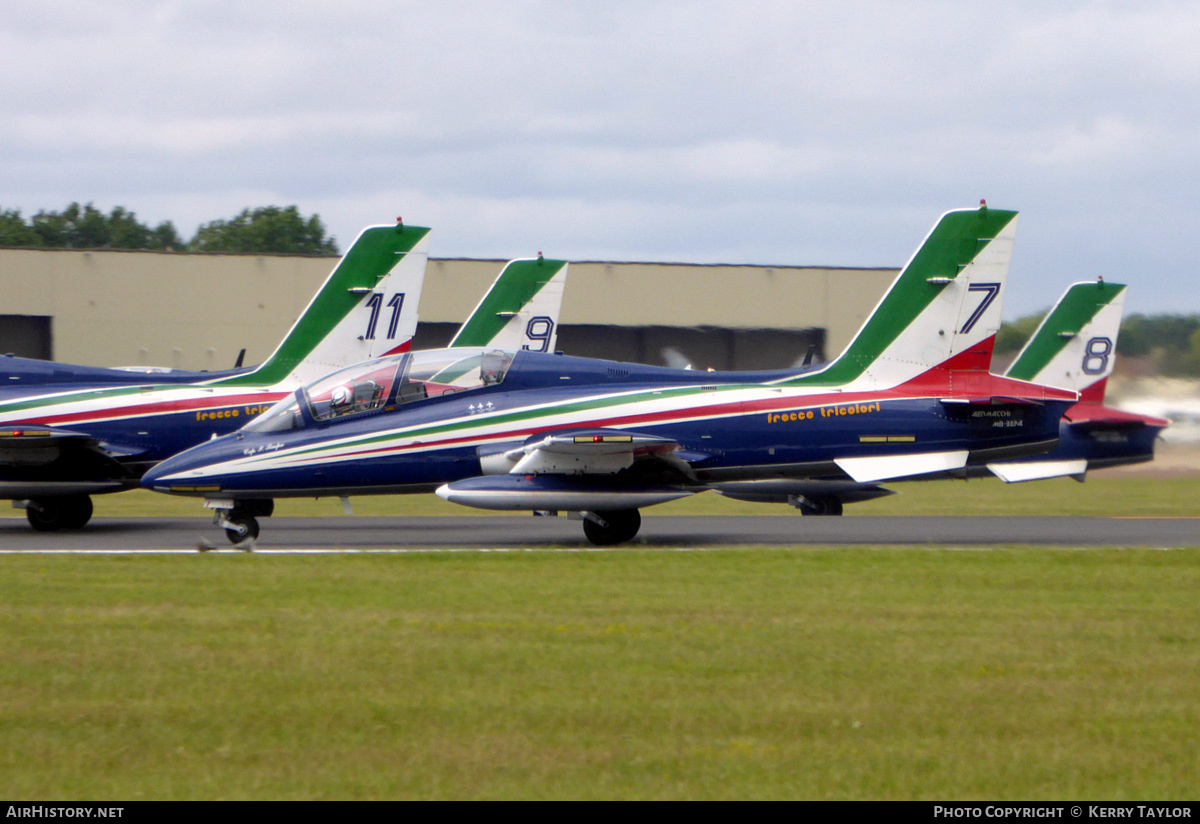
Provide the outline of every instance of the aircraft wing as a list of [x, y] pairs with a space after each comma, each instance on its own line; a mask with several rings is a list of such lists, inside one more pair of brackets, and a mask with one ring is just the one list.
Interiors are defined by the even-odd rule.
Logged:
[[675, 455], [681, 445], [673, 439], [627, 431], [607, 429], [589, 429], [550, 432], [533, 436], [518, 446], [510, 447], [480, 458], [488, 474], [520, 474], [609, 475], [630, 468], [635, 462], [652, 458], [674, 468], [686, 476], [691, 476], [689, 463]]
[[436, 491], [440, 498], [456, 503], [485, 509], [540, 510], [605, 510], [637, 508], [688, 496], [697, 490], [688, 486], [696, 481], [688, 459], [704, 459], [703, 455], [679, 455], [680, 444], [673, 439], [613, 429], [584, 429], [538, 433], [520, 444], [496, 447], [488, 453], [481, 452], [480, 461], [486, 475], [445, 484]]
[[140, 451], [102, 443], [87, 433], [46, 426], [17, 424], [0, 427], [0, 485], [6, 497], [16, 498], [55, 491], [64, 495], [69, 490], [99, 491], [136, 485], [136, 474], [122, 462], [135, 457]]
[[[709, 488], [723, 488], [697, 479], [695, 469], [709, 458], [708, 454], [683, 451], [675, 439], [629, 431], [606, 429], [583, 429], [540, 433], [519, 444], [496, 445], [480, 451], [480, 462], [485, 475], [446, 484], [436, 494], [452, 502], [488, 509], [593, 509], [621, 505], [635, 507], [671, 500]], [[967, 450], [890, 456], [837, 458], [836, 465], [858, 484], [872, 484], [879, 481], [961, 471], [969, 459]]]
[[56, 458], [65, 450], [78, 448], [97, 447], [99, 442], [88, 433], [37, 425], [8, 425], [0, 429], [0, 461], [25, 459], [21, 462], [40, 461], [46, 456], [50, 461]]

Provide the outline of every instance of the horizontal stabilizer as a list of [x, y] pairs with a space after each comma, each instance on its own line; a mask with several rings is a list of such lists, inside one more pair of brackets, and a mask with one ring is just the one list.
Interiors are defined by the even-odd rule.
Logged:
[[867, 483], [898, 478], [924, 475], [961, 469], [967, 464], [968, 452], [964, 451], [912, 454], [876, 457], [857, 457], [836, 459], [835, 463], [852, 478], [859, 483]]
[[694, 493], [681, 487], [650, 485], [607, 478], [548, 475], [498, 475], [470, 478], [443, 485], [435, 491], [439, 497], [453, 503], [477, 508], [497, 510], [547, 510], [596, 511], [634, 509], [686, 497]]
[[1095, 403], [1082, 402], [1070, 408], [1064, 417], [1073, 426], [1084, 430], [1105, 429], [1134, 429], [1148, 426], [1163, 429], [1171, 423], [1168, 419], [1128, 412]]
[[1087, 469], [1087, 459], [1048, 461], [1035, 461], [1011, 463], [987, 463], [988, 470], [1005, 482], [1010, 483], [1069, 476], [1082, 481]]

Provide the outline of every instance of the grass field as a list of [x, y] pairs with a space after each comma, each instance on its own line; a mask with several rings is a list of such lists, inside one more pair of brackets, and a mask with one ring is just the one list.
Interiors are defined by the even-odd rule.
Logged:
[[456, 555], [328, 556], [5, 557], [0, 598], [5, 660], [0, 672], [0, 793], [23, 799], [415, 798], [1194, 799], [1200, 772], [1200, 554], [1195, 551], [998, 549], [973, 551], [881, 547], [872, 549], [745, 549], [696, 552], [629, 550]]
[[[1200, 525], [1195, 550], [1004, 547], [965, 550], [931, 547], [538, 550], [498, 553], [313, 556], [217, 555], [3, 556], [0, 580], [0, 794], [22, 799], [640, 799], [1195, 799], [1200, 773]], [[847, 508], [847, 514], [1070, 514], [1199, 517], [1200, 479], [1095, 475], [1083, 484], [1065, 481], [1009, 486], [983, 481], [899, 485], [900, 496]], [[197, 501], [136, 493], [96, 498], [98, 515], [202, 515]], [[352, 499], [357, 514], [469, 515], [430, 496]], [[788, 513], [788, 507], [730, 502], [711, 494], [646, 511], [652, 514]], [[340, 514], [337, 501], [282, 501], [280, 515]]]

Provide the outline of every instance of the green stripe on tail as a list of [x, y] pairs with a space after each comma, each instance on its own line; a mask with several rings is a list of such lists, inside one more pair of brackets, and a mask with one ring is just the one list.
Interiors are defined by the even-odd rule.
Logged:
[[[1033, 381], [1084, 327], [1088, 325], [1102, 309], [1111, 304], [1126, 289], [1125, 285], [1100, 281], [1093, 283], [1079, 283], [1072, 285], [1038, 327], [1006, 372], [1007, 377], [1028, 381]], [[1053, 381], [1037, 380], [1057, 385]]]
[[371, 290], [431, 231], [426, 227], [397, 225], [369, 227], [361, 233], [275, 352], [253, 372], [217, 381], [211, 385], [233, 386], [246, 385], [275, 385], [285, 380], [343, 319], [363, 301], [362, 290]]
[[905, 266], [889, 290], [842, 355], [820, 372], [798, 376], [787, 383], [809, 385], [838, 385], [847, 384], [860, 377], [908, 328], [952, 280], [986, 248], [1009, 224], [1017, 215], [1016, 211], [985, 208], [952, 211], [944, 214], [917, 251]]
[[512, 260], [504, 269], [491, 288], [449, 344], [450, 348], [490, 346], [493, 340], [508, 324], [513, 316], [529, 303], [565, 265], [565, 261], [544, 259], [540, 257], [535, 259]]

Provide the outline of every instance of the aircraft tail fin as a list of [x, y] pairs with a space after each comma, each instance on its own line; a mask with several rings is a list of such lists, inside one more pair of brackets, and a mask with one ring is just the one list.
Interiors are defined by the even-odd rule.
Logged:
[[1114, 369], [1116, 346], [1122, 317], [1126, 285], [1097, 281], [1072, 284], [1043, 320], [1004, 374], [1008, 377], [1080, 392], [1082, 401], [1103, 402], [1107, 379]]
[[545, 259], [540, 254], [537, 258], [513, 260], [509, 262], [451, 342], [449, 347], [482, 346], [550, 352], [555, 350], [559, 318], [568, 265], [566, 261]]
[[428, 255], [430, 228], [398, 224], [394, 226], [376, 226], [364, 228], [273, 354], [252, 372], [214, 382], [223, 385], [256, 384], [275, 386], [303, 384], [337, 369], [370, 358], [408, 350], [417, 324], [417, 314]]
[[789, 384], [846, 385], [867, 389], [895, 386], [942, 367], [957, 372], [988, 372], [995, 334], [1000, 325], [1002, 297], [1010, 262], [1018, 214], [1014, 211], [991, 209], [981, 203], [978, 209], [950, 211], [943, 215], [885, 294], [845, 351], [823, 369], [788, 379]]

